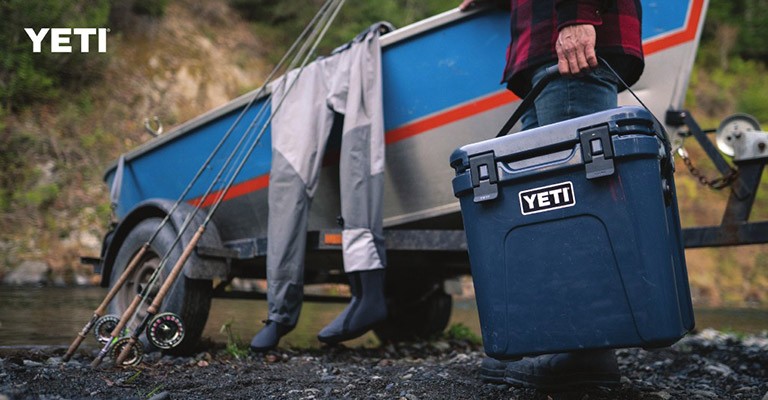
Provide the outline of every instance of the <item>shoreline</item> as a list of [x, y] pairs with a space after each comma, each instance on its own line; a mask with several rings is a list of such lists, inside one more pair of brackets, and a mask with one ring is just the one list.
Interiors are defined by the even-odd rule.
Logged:
[[49, 398], [62, 399], [110, 399], [114, 398], [145, 399], [161, 395], [168, 399], [245, 398], [284, 399], [388, 398], [413, 400], [457, 398], [468, 399], [507, 398], [522, 399], [749, 399], [768, 400], [768, 331], [754, 335], [739, 336], [708, 329], [685, 337], [672, 347], [652, 350], [634, 349], [616, 350], [622, 377], [620, 386], [613, 389], [598, 388], [580, 389], [563, 393], [545, 393], [503, 385], [486, 384], [479, 380], [478, 367], [484, 355], [481, 347], [462, 340], [443, 339], [434, 341], [383, 345], [377, 348], [348, 348], [343, 346], [303, 349], [280, 348], [265, 354], [248, 354], [238, 358], [227, 352], [223, 344], [211, 343], [192, 357], [173, 357], [151, 352], [137, 367], [117, 368], [106, 361], [94, 371], [89, 367], [94, 351], [79, 351], [68, 364], [60, 363], [65, 347], [0, 347], [0, 398], [15, 399]]

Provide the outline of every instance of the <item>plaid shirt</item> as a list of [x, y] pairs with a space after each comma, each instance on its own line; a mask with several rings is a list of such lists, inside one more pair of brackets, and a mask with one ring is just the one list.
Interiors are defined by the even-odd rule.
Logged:
[[641, 20], [642, 16], [640, 0], [511, 0], [511, 41], [507, 51], [507, 60], [503, 79], [511, 90], [519, 96], [523, 96], [531, 89], [531, 76], [536, 67], [557, 61], [555, 46], [559, 30], [566, 26], [585, 23], [595, 25], [597, 39], [596, 46], [597, 55], [606, 59], [629, 85], [636, 83], [644, 67], [641, 38]]

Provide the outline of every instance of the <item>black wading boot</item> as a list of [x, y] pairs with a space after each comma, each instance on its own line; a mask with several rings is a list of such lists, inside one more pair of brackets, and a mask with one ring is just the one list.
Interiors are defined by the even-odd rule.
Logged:
[[620, 382], [620, 375], [614, 350], [589, 350], [567, 353], [549, 354], [507, 363], [504, 375], [504, 381], [510, 385], [528, 387], [546, 391], [566, 391], [574, 388], [594, 386], [617, 386]]
[[320, 331], [317, 339], [324, 343], [333, 344], [356, 338], [363, 335], [377, 324], [384, 321], [387, 316], [386, 298], [384, 294], [385, 274], [385, 269], [378, 269], [369, 271], [353, 272], [348, 274], [352, 298], [350, 303], [336, 319]]
[[264, 352], [276, 348], [280, 338], [294, 329], [294, 326], [292, 326], [269, 320], [266, 321], [266, 326], [259, 331], [252, 339], [250, 345], [250, 349], [255, 352]]
[[482, 381], [488, 383], [501, 384], [505, 384], [505, 373], [508, 362], [499, 360], [487, 356], [481, 361], [480, 372], [480, 377]]

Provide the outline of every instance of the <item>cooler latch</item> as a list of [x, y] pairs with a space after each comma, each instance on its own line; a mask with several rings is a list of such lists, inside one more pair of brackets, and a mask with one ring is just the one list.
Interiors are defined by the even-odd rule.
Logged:
[[488, 152], [470, 157], [469, 159], [471, 180], [473, 188], [474, 202], [477, 203], [496, 199], [498, 196], [498, 190], [497, 186], [498, 178], [494, 152]]
[[586, 171], [586, 179], [593, 179], [614, 174], [614, 164], [613, 160], [614, 154], [612, 146], [612, 142], [608, 125], [604, 125], [583, 130], [579, 132], [582, 153]]

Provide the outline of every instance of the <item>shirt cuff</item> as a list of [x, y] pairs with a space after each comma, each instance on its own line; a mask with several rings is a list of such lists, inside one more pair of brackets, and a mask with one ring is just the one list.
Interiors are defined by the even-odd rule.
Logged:
[[585, 24], [589, 24], [597, 26], [602, 24], [601, 8], [602, 0], [557, 0], [556, 3], [558, 30], [570, 25]]

